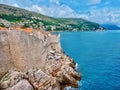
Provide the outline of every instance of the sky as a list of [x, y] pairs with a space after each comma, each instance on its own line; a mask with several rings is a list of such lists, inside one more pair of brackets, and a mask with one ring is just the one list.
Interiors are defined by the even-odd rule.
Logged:
[[111, 23], [116, 24], [120, 26], [120, 0], [0, 0], [0, 3], [5, 4], [11, 5], [17, 7], [23, 8], [28, 10], [33, 11], [49, 16], [55, 17], [76, 18], [81, 18], [85, 19], [102, 24], [107, 23]]

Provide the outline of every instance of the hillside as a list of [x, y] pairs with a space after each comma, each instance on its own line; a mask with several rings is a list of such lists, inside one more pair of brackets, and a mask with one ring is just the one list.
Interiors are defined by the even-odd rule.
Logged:
[[29, 27], [38, 28], [42, 27], [46, 30], [48, 31], [53, 30], [57, 31], [64, 30], [76, 31], [81, 30], [83, 31], [88, 30], [92, 30], [94, 31], [100, 29], [98, 30], [103, 30], [104, 28], [98, 24], [93, 22], [88, 21], [81, 18], [55, 18], [47, 16], [45, 16], [41, 14], [33, 12], [23, 9], [15, 7], [2, 4], [0, 4], [0, 26], [2, 27], [6, 27], [17, 26], [25, 28], [25, 27]]
[[114, 24], [102, 24], [103, 28], [104, 27], [108, 30], [120, 30], [120, 27]]

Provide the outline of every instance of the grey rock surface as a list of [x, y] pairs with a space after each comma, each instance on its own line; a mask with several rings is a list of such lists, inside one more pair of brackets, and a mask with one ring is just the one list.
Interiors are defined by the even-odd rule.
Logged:
[[27, 80], [23, 79], [24, 80], [19, 81], [17, 84], [10, 88], [4, 89], [7, 90], [34, 90], [34, 88], [32, 86]]

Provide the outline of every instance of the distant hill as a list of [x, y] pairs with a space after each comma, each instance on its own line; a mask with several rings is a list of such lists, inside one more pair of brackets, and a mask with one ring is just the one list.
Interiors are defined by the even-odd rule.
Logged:
[[108, 30], [120, 30], [120, 27], [114, 24], [102, 24], [103, 28], [104, 27]]
[[9, 27], [11, 25], [15, 25], [23, 27], [29, 27], [38, 28], [42, 26], [45, 27], [43, 28], [49, 31], [52, 30], [58, 31], [63, 30], [78, 31], [83, 30], [81, 31], [93, 30], [91, 31], [99, 30], [103, 30], [104, 28], [98, 24], [93, 22], [91, 22], [81, 18], [55, 18], [47, 16], [34, 12], [33, 12], [23, 9], [15, 7], [2, 4], [0, 4], [0, 26], [3, 27]]

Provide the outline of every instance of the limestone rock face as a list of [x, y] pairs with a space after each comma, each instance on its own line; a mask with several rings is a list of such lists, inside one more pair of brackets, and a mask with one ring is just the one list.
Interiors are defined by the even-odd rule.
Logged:
[[0, 78], [0, 87], [2, 90], [62, 90], [67, 86], [78, 87], [78, 81], [80, 80], [81, 76], [75, 70], [75, 65], [74, 61], [63, 53], [61, 49], [59, 40], [59, 36], [52, 35], [49, 33], [44, 34], [36, 32], [29, 34], [22, 31], [11, 30], [13, 31], [7, 30], [9, 31], [0, 31]]

